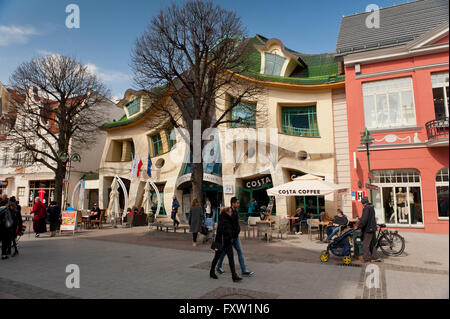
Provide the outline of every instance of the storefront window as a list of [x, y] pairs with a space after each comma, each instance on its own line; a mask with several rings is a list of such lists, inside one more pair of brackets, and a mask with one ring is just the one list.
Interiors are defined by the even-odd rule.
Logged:
[[50, 202], [55, 200], [55, 182], [52, 180], [45, 181], [29, 181], [29, 193], [28, 206], [31, 207], [33, 206], [34, 200], [36, 197], [40, 197], [43, 203], [47, 206]]
[[436, 175], [436, 190], [437, 198], [438, 218], [449, 218], [449, 168], [442, 168]]
[[423, 224], [423, 218], [421, 192], [420, 173], [415, 170], [385, 170], [383, 171], [374, 171], [374, 184], [379, 187], [379, 191], [373, 191], [373, 199], [376, 213], [379, 223], [383, 223], [395, 225], [412, 225]]

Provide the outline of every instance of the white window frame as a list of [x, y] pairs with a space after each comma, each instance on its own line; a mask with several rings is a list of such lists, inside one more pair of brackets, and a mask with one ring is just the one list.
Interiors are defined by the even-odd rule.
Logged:
[[443, 217], [439, 216], [439, 204], [437, 196], [437, 187], [441, 187], [445, 186], [449, 187], [449, 191], [450, 190], [449, 183], [448, 181], [442, 181], [444, 180], [438, 181], [437, 182], [437, 178], [440, 173], [442, 176], [442, 171], [446, 169], [447, 169], [447, 174], [450, 178], [449, 172], [449, 168], [447, 167], [448, 168], [443, 168], [438, 171], [435, 178], [435, 182], [436, 200], [436, 205], [437, 219], [440, 220], [449, 220], [449, 217]]
[[[407, 127], [412, 127], [417, 125], [417, 119], [415, 105], [414, 90], [413, 86], [412, 77], [408, 76], [408, 77], [393, 78], [389, 79], [374, 81], [366, 82], [362, 83], [363, 107], [363, 111], [365, 123], [365, 127], [371, 130], [379, 130], [400, 128]], [[390, 116], [390, 112], [389, 95], [393, 93], [399, 93], [399, 104], [401, 109], [402, 103], [402, 92], [411, 92], [412, 98], [412, 107], [414, 114], [414, 119], [413, 123], [396, 125], [392, 125]], [[395, 88], [384, 90], [380, 90], [379, 92], [368, 94], [364, 93], [364, 86], [375, 83], [379, 83], [398, 80], [402, 80], [405, 79], [410, 79], [410, 88], [405, 88], [399, 89]], [[382, 126], [378, 121], [378, 115], [376, 95], [386, 95], [386, 102], [388, 106], [388, 110], [387, 114], [389, 126]], [[376, 126], [368, 125], [366, 117], [366, 107], [364, 104], [364, 99], [367, 97], [372, 97], [375, 109], [375, 116]]]
[[[391, 170], [374, 170], [375, 178], [374, 185], [378, 186], [378, 191], [381, 197], [382, 220], [377, 223], [385, 223], [387, 227], [393, 227], [416, 228], [424, 228], [424, 217], [423, 198], [423, 194], [421, 184], [421, 179], [420, 172], [415, 170], [407, 169], [395, 169]], [[400, 187], [405, 189], [407, 194], [409, 194], [410, 187], [420, 187], [421, 208], [422, 222], [418, 222], [417, 224], [411, 224], [410, 200], [408, 195], [406, 196], [407, 201], [408, 213], [408, 224], [398, 223], [397, 216], [397, 202], [395, 188]], [[379, 182], [376, 181], [379, 172], [386, 172], [389, 171], [407, 171], [416, 172], [419, 177], [419, 182], [397, 182], [393, 183]], [[387, 188], [394, 189], [393, 193], [394, 207], [394, 223], [390, 223], [385, 220], [385, 210], [383, 198], [382, 196], [383, 192], [383, 188]], [[395, 173], [389, 176], [396, 176]]]
[[[432, 89], [437, 88], [441, 88], [444, 92], [444, 101], [446, 117], [448, 118], [449, 116], [449, 109], [447, 92], [446, 88], [449, 87], [449, 80], [448, 71], [443, 71], [445, 72], [439, 72], [431, 73]], [[445, 80], [442, 82], [437, 82], [433, 83], [433, 76], [441, 75], [442, 74], [447, 74], [446, 82]]]

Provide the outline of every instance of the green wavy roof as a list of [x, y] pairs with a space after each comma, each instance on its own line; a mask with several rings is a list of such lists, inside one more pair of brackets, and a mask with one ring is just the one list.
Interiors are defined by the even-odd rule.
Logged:
[[[342, 82], [346, 79], [344, 75], [338, 75], [339, 64], [334, 59], [334, 53], [316, 54], [305, 54], [286, 48], [286, 49], [306, 63], [307, 68], [297, 67], [289, 77], [275, 76], [271, 76], [260, 74], [261, 60], [261, 53], [253, 46], [264, 44], [268, 39], [259, 35], [252, 38], [248, 39], [247, 47], [244, 53], [246, 55], [250, 65], [248, 72], [242, 72], [242, 74], [259, 80], [284, 83], [308, 85], [332, 83], [338, 82]], [[151, 108], [148, 108], [139, 114], [128, 119], [125, 114], [119, 121], [105, 123], [100, 127], [105, 129], [122, 126], [133, 122], [144, 116]]]

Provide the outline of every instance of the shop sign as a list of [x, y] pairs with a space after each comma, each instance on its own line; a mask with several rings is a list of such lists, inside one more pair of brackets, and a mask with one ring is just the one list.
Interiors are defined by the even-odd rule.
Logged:
[[378, 190], [378, 186], [371, 184], [367, 184], [365, 185], [367, 189], [372, 190], [376, 190], [374, 191]]
[[354, 192], [353, 190], [352, 195], [352, 200], [354, 201], [358, 201], [360, 202], [363, 197], [366, 197], [366, 192], [364, 191], [358, 191]]
[[291, 171], [289, 172], [291, 181], [294, 181], [295, 179], [295, 178], [305, 175], [304, 173], [294, 172], [295, 171]]
[[259, 188], [265, 186], [269, 187], [270, 185], [268, 184], [272, 184], [272, 181], [270, 176], [265, 176], [267, 177], [262, 177], [257, 179], [246, 181], [244, 185], [246, 189]]
[[320, 190], [306, 189], [297, 189], [299, 190], [291, 189], [285, 189], [281, 190], [278, 190], [278, 194], [281, 195], [296, 195], [301, 196], [310, 195], [314, 195], [318, 196], [321, 195], [321, 191]]
[[[219, 176], [217, 176], [212, 174], [208, 174], [204, 173], [203, 176], [203, 181], [210, 182], [221, 186], [222, 184], [222, 178]], [[188, 174], [184, 174], [186, 175], [181, 176], [177, 179], [176, 186], [177, 187], [182, 184], [186, 182], [190, 182], [192, 173]]]
[[228, 185], [224, 185], [223, 191], [224, 189], [224, 194], [233, 194], [233, 185], [231, 184], [226, 184]]

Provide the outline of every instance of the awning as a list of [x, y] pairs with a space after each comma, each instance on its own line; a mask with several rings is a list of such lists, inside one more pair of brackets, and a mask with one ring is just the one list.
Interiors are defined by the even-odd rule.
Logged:
[[339, 185], [323, 180], [321, 177], [309, 174], [297, 177], [294, 181], [271, 188], [266, 191], [269, 196], [322, 196], [337, 192], [344, 192], [348, 190], [348, 186]]

